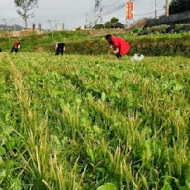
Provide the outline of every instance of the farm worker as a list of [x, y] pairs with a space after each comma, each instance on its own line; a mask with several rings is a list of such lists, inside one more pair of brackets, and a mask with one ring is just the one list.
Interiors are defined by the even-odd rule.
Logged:
[[12, 53], [14, 50], [17, 54], [19, 47], [20, 49], [20, 42], [15, 42], [12, 48], [10, 53]]
[[123, 39], [118, 37], [113, 36], [109, 34], [107, 35], [106, 35], [105, 39], [106, 37], [106, 39], [110, 44], [111, 45], [110, 48], [113, 48], [113, 53], [115, 54], [118, 59], [122, 58], [122, 56], [126, 55], [129, 51], [131, 46], [130, 45], [130, 44]]
[[62, 56], [65, 50], [65, 44], [62, 42], [57, 42], [55, 47], [56, 55], [60, 55], [61, 54]]

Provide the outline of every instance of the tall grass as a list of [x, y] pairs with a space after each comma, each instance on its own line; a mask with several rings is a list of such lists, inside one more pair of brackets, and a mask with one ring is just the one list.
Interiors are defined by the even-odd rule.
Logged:
[[[92, 57], [88, 56], [75, 56], [53, 57], [45, 53], [40, 59], [38, 54], [28, 54], [11, 55], [12, 61], [9, 57], [4, 58], [9, 66], [10, 77], [15, 88], [9, 88], [18, 96], [12, 100], [17, 102], [17, 113], [20, 119], [14, 129], [17, 138], [22, 139], [22, 146], [18, 155], [20, 159], [20, 171], [19, 180], [20, 188], [43, 189], [96, 189], [105, 183], [112, 183], [118, 189], [177, 189], [189, 187], [190, 158], [189, 147], [189, 91], [190, 87], [189, 78], [190, 68], [188, 59], [180, 57], [172, 58], [173, 57], [147, 58], [141, 62], [130, 62], [127, 58], [120, 61], [116, 60], [109, 60], [109, 56]], [[6, 183], [3, 187], [9, 187]]]

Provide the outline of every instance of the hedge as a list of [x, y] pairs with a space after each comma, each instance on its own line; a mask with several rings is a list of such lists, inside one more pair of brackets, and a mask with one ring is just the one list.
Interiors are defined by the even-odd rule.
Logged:
[[[152, 38], [148, 37], [150, 38], [143, 38], [126, 40], [131, 44], [131, 49], [128, 55], [132, 55], [136, 53], [143, 54], [147, 56], [178, 56], [176, 55], [190, 57], [190, 44], [189, 39], [183, 38]], [[96, 55], [103, 54], [107, 54], [110, 50], [109, 51], [109, 46], [106, 40], [88, 40], [86, 41], [78, 42], [74, 42], [66, 44], [66, 53], [69, 54]]]
[[[178, 55], [190, 57], [190, 34], [170, 34], [166, 35], [152, 35], [136, 37], [124, 35], [120, 36], [131, 44], [131, 49], [128, 55], [133, 55], [136, 53], [143, 54], [147, 56], [174, 56]], [[66, 46], [66, 54], [72, 54], [91, 55], [108, 54], [110, 50], [108, 42], [102, 37], [95, 38], [90, 39], [92, 40], [87, 39], [85, 40], [65, 42]], [[54, 52], [55, 43], [47, 40], [42, 43], [40, 40], [32, 40], [29, 38], [23, 38], [21, 47], [20, 52]], [[10, 51], [10, 50], [15, 39], [11, 39], [11, 42], [4, 41], [0, 42], [0, 47], [5, 51]]]

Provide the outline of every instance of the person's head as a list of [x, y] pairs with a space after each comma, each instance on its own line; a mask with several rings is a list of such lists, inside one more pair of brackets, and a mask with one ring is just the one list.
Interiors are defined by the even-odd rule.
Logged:
[[110, 43], [111, 43], [111, 39], [112, 35], [109, 34], [105, 36], [105, 39]]

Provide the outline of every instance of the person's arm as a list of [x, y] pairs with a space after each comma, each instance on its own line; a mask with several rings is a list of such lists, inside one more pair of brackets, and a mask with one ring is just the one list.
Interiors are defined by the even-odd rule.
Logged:
[[110, 45], [110, 49], [112, 49], [112, 51], [115, 55], [116, 54], [119, 52], [119, 48], [113, 45]]
[[20, 43], [18, 46], [18, 50], [20, 47]]
[[58, 43], [56, 43], [55, 48], [56, 51], [58, 47]]
[[114, 48], [116, 49], [112, 52], [115, 54], [119, 53], [119, 48], [117, 47]]
[[65, 46], [65, 43], [63, 43], [63, 48], [64, 52], [66, 48]]

